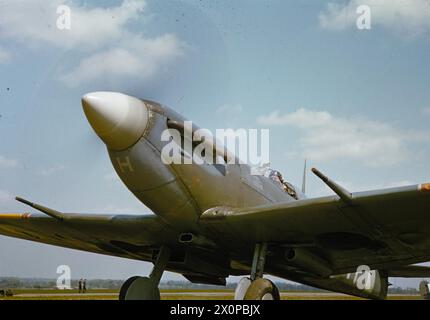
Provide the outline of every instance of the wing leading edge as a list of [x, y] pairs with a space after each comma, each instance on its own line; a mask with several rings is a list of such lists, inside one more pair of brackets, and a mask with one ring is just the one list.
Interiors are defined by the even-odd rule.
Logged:
[[235, 209], [229, 208], [214, 208], [207, 211], [202, 215], [200, 224], [215, 236], [222, 232], [225, 243], [244, 243], [268, 242], [282, 247], [303, 248], [327, 260], [330, 264], [335, 274], [354, 272], [359, 265], [367, 265], [376, 269], [388, 270], [392, 268], [430, 260], [430, 183], [413, 186], [358, 193], [352, 193], [348, 202], [337, 196], [309, 199], [279, 204], [268, 205], [252, 208]]
[[0, 235], [18, 238], [63, 247], [97, 253], [147, 261], [151, 260], [153, 250], [160, 247], [160, 245], [176, 240], [176, 236], [169, 227], [156, 216], [112, 215], [67, 214], [67, 219], [61, 220], [41, 214], [21, 213], [23, 214], [0, 214]]

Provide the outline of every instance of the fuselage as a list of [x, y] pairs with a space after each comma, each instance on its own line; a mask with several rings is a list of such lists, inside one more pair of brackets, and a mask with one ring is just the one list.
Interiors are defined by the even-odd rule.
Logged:
[[252, 207], [277, 202], [294, 201], [296, 200], [265, 176], [252, 175], [250, 167], [245, 164], [195, 164], [164, 164], [161, 158], [161, 150], [168, 143], [161, 140], [162, 132], [168, 128], [168, 121], [183, 122], [187, 119], [170, 109], [154, 102], [148, 101], [143, 101], [149, 109], [150, 119], [145, 132], [135, 144], [124, 150], [113, 150], [108, 148], [109, 155], [116, 172], [127, 187], [138, 199], [156, 214], [164, 218], [166, 222], [185, 232], [189, 231], [199, 232], [198, 220], [201, 214], [207, 210], [219, 206], [236, 208], [241, 207]]

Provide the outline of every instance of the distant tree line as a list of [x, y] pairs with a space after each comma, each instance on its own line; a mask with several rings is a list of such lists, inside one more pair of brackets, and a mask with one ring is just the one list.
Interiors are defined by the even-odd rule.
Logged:
[[[56, 279], [30, 278], [0, 277], [0, 289], [56, 289]], [[187, 281], [174, 281], [170, 280], [161, 282], [160, 287], [162, 289], [179, 289], [202, 290], [217, 290], [229, 289], [234, 290], [237, 284], [232, 282], [228, 283], [226, 287], [209, 285], [194, 284]], [[124, 281], [125, 280], [101, 279], [90, 279], [86, 281], [88, 289], [98, 289], [119, 290]], [[277, 282], [276, 284], [281, 291], [325, 291], [323, 290], [300, 284], [281, 282]], [[418, 288], [389, 287], [389, 293], [394, 294], [418, 294]], [[71, 281], [72, 289], [78, 288], [78, 279], [76, 279]]]
[[[0, 289], [10, 288], [11, 289], [55, 289], [57, 284], [55, 279], [33, 278], [26, 278], [4, 277], [0, 277]], [[92, 279], [87, 281], [87, 288], [90, 289], [111, 289], [109, 290], [119, 289], [124, 281], [123, 280], [99, 279]], [[71, 285], [72, 289], [77, 289], [79, 279], [71, 280]]]

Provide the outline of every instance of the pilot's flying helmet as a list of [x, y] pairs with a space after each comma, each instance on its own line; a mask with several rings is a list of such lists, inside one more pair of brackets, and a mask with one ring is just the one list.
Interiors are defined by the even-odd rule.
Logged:
[[274, 181], [281, 182], [282, 182], [283, 178], [282, 179], [282, 175], [279, 171], [269, 168], [268, 169], [266, 172], [265, 176], [269, 178]]

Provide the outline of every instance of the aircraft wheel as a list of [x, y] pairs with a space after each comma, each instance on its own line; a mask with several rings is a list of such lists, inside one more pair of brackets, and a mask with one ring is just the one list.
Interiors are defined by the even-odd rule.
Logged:
[[240, 280], [236, 288], [235, 293], [234, 300], [244, 300], [245, 295], [247, 291], [251, 284], [251, 279], [247, 277], [245, 277]]
[[280, 295], [278, 289], [275, 284], [271, 281], [263, 278], [259, 278], [251, 283], [245, 295], [244, 300], [280, 300]]
[[424, 300], [430, 300], [430, 292], [429, 287], [430, 289], [429, 283], [426, 281], [421, 281], [419, 286], [419, 290], [421, 295]]
[[121, 288], [119, 296], [119, 300], [160, 300], [160, 293], [157, 285], [154, 281], [147, 277], [143, 277], [135, 276], [125, 281]]

